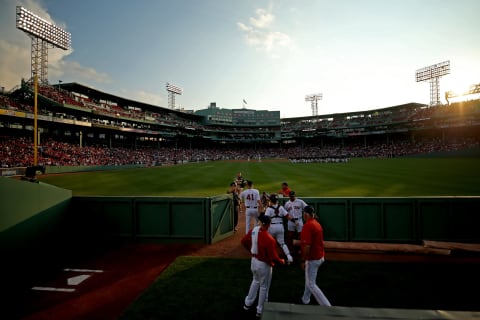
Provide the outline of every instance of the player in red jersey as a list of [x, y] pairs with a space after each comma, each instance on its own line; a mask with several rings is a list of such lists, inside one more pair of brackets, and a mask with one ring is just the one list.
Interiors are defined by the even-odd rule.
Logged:
[[277, 250], [277, 245], [276, 240], [272, 237], [268, 231], [270, 224], [270, 217], [263, 215], [259, 218], [262, 225], [255, 227], [244, 236], [241, 241], [242, 245], [252, 254], [251, 263], [251, 269], [253, 277], [248, 294], [244, 301], [244, 309], [249, 311], [258, 296], [258, 303], [256, 309], [256, 315], [259, 319], [262, 315], [264, 302], [268, 300], [268, 293], [272, 276], [272, 268], [276, 262], [280, 264], [285, 264], [285, 260], [279, 257]]
[[300, 237], [300, 241], [302, 253], [302, 261], [301, 265], [305, 272], [305, 288], [302, 300], [303, 304], [309, 304], [312, 293], [319, 305], [327, 306], [331, 306], [329, 301], [316, 283], [316, 281], [318, 270], [325, 260], [323, 229], [320, 223], [315, 218], [314, 207], [308, 206], [304, 208], [304, 217], [305, 223], [302, 229]]

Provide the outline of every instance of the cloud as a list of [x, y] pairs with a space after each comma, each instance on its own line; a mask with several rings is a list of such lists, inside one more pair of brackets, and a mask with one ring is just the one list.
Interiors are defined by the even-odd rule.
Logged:
[[256, 10], [257, 18], [251, 17], [249, 20], [252, 25], [257, 28], [265, 28], [272, 24], [275, 18], [271, 13], [269, 13], [264, 9], [258, 9]]
[[242, 22], [238, 22], [237, 25], [238, 29], [244, 32], [245, 40], [248, 45], [257, 49], [265, 51], [274, 54], [274, 52], [283, 48], [291, 49], [293, 44], [293, 43], [289, 35], [279, 31], [273, 30], [270, 28], [273, 24], [275, 20], [275, 16], [271, 13], [264, 9], [258, 9], [255, 11], [256, 17], [249, 17], [249, 23], [248, 25]]
[[26, 50], [22, 47], [2, 39], [0, 42], [0, 56], [2, 57], [0, 60], [0, 74], [2, 75], [1, 86], [6, 88], [7, 91], [20, 84], [21, 77], [29, 77], [30, 73], [30, 66], [26, 63], [30, 62], [30, 51]]
[[105, 73], [102, 73], [90, 67], [86, 67], [75, 61], [68, 61], [64, 59], [60, 59], [54, 64], [50, 65], [49, 70], [49, 74], [53, 76], [54, 75], [58, 78], [64, 78], [69, 81], [70, 78], [77, 82], [95, 82], [100, 84], [111, 83], [111, 79], [109, 75]]
[[160, 106], [164, 103], [164, 100], [162, 96], [157, 94], [144, 91], [140, 90], [140, 91], [133, 92], [129, 92], [128, 94], [129, 98], [130, 99], [146, 103], [153, 105]]
[[[2, 76], [0, 85], [9, 90], [20, 84], [22, 78], [29, 79], [31, 75], [31, 38], [24, 32], [16, 28], [16, 5], [21, 6], [32, 12], [38, 16], [68, 31], [68, 27], [62, 22], [54, 21], [44, 7], [41, 1], [33, 0], [2, 0], [0, 15], [0, 30], [2, 30], [2, 37], [0, 41], [0, 72]], [[92, 68], [86, 67], [77, 62], [66, 59], [74, 50], [65, 51], [61, 49], [55, 48], [48, 51], [48, 79], [57, 78], [67, 78], [91, 81], [102, 83], [110, 82], [109, 76], [105, 73], [101, 73]]]

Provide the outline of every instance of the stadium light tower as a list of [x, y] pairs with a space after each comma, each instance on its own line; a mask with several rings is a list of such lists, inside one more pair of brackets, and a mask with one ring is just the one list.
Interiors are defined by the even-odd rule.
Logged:
[[310, 101], [311, 103], [312, 112], [312, 116], [317, 116], [318, 114], [318, 100], [322, 100], [323, 96], [323, 94], [321, 93], [319, 93], [315, 94], [305, 95], [305, 101]]
[[70, 49], [71, 41], [71, 34], [59, 27], [34, 14], [21, 6], [16, 6], [16, 27], [28, 34], [31, 38], [31, 75], [33, 79], [36, 74], [38, 76], [41, 83], [48, 84], [48, 49], [56, 47], [65, 50]]
[[450, 74], [450, 61], [446, 61], [439, 63], [426, 67], [416, 70], [416, 82], [420, 82], [428, 80], [430, 81], [430, 106], [435, 106], [441, 104], [440, 99], [440, 77], [445, 75]]
[[175, 96], [176, 94], [181, 95], [183, 91], [182, 88], [176, 86], [169, 83], [168, 84], [167, 82], [166, 87], [168, 94], [168, 107], [171, 109], [175, 109]]
[[20, 6], [16, 6], [16, 27], [28, 34], [31, 38], [31, 78], [33, 79], [34, 87], [34, 166], [37, 166], [38, 158], [38, 137], [39, 133], [37, 124], [38, 114], [38, 77], [40, 77], [40, 82], [44, 84], [48, 84], [48, 49], [55, 47], [68, 50], [71, 44], [71, 35], [67, 32]]

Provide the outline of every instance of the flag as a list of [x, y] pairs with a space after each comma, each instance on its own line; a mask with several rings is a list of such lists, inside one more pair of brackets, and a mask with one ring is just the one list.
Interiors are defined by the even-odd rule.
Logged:
[[243, 103], [246, 104], [247, 104], [246, 100], [244, 99], [243, 98]]

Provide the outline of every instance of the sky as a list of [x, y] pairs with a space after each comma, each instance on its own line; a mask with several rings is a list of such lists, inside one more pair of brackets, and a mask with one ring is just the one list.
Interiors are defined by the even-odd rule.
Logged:
[[413, 102], [429, 104], [430, 100], [430, 83], [415, 81], [415, 71], [445, 61], [450, 61], [451, 73], [440, 78], [441, 101], [446, 90], [461, 90], [480, 82], [480, 19], [480, 1], [476, 0], [248, 0], [101, 0], [0, 0], [0, 86], [9, 91], [30, 77], [31, 38], [15, 26], [15, 6], [21, 6], [72, 34], [71, 50], [53, 48], [48, 51], [48, 79], [50, 84], [76, 82], [117, 96], [168, 108], [167, 82], [183, 89], [182, 94], [175, 96], [175, 107], [190, 110], [206, 109], [213, 101], [219, 108], [280, 111], [281, 118], [312, 116], [311, 102], [305, 100], [306, 95], [323, 94], [318, 103], [318, 115], [371, 110]]

